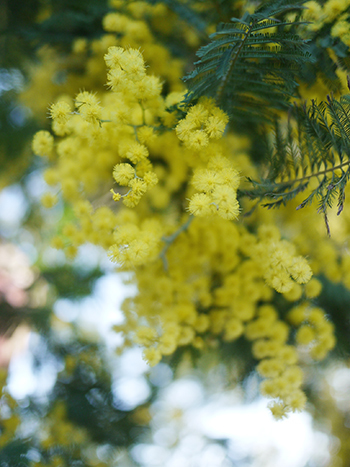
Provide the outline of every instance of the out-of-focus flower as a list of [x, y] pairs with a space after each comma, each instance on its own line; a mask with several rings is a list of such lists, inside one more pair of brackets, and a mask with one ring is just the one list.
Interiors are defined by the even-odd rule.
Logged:
[[29, 334], [29, 329], [28, 325], [22, 323], [23, 307], [28, 303], [29, 297], [27, 289], [33, 284], [35, 276], [30, 267], [28, 259], [15, 245], [7, 243], [0, 243], [0, 367], [7, 367], [13, 355], [22, 351], [27, 345]]

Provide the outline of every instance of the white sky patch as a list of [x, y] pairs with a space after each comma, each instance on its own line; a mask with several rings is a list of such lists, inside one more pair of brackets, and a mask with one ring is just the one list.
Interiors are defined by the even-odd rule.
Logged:
[[[161, 447], [170, 451], [162, 466], [167, 467], [174, 467], [177, 462], [182, 462], [182, 467], [209, 466], [201, 455], [203, 448], [198, 446], [202, 443], [208, 447], [207, 438], [214, 440], [209, 445], [213, 450], [220, 449], [220, 445], [215, 444], [215, 440], [227, 440], [229, 447], [230, 463], [222, 457], [222, 463], [213, 463], [212, 466], [232, 465], [231, 461], [251, 467], [305, 467], [310, 460], [320, 467], [328, 465], [330, 442], [328, 436], [313, 429], [311, 415], [306, 412], [289, 415], [288, 419], [281, 421], [275, 421], [267, 407], [268, 400], [262, 398], [249, 404], [243, 404], [239, 391], [229, 391], [209, 397], [204, 395], [204, 389], [199, 380], [192, 378], [186, 378], [176, 381], [163, 391], [152, 407], [153, 418], [152, 425], [154, 432], [153, 441]], [[151, 461], [150, 451], [144, 444], [143, 448], [135, 451], [135, 458], [145, 467], [156, 465], [156, 460]]]
[[28, 203], [22, 190], [19, 184], [15, 184], [1, 190], [0, 195], [0, 232], [2, 235], [7, 237], [13, 234], [19, 227], [28, 209]]
[[281, 466], [286, 467], [304, 467], [309, 459], [316, 454], [316, 446], [318, 450], [318, 466], [327, 465], [329, 460], [328, 437], [322, 433], [313, 431], [311, 415], [305, 412], [298, 414], [290, 414], [287, 419], [280, 421], [275, 421], [267, 407], [267, 400], [262, 399], [250, 404], [231, 407], [224, 406], [220, 407], [220, 400], [203, 408], [198, 415], [198, 423], [202, 428], [203, 433], [213, 438], [225, 438], [230, 439], [238, 457], [250, 455], [257, 458], [266, 457], [265, 467]]
[[122, 374], [126, 376], [133, 377], [137, 377], [149, 371], [149, 367], [147, 363], [142, 359], [142, 353], [141, 349], [137, 348], [132, 348], [134, 349], [129, 349], [125, 351], [119, 360], [118, 371]]
[[124, 279], [129, 275], [110, 272], [96, 280], [94, 287], [93, 294], [78, 300], [66, 299], [60, 299], [55, 302], [54, 311], [57, 317], [63, 321], [68, 322], [75, 322], [82, 334], [98, 337], [100, 335], [109, 348], [113, 348], [118, 343], [120, 343], [120, 337], [111, 329], [114, 324], [120, 324], [123, 320], [123, 315], [120, 310], [123, 300], [128, 296], [133, 296], [136, 291], [135, 285], [124, 285]]
[[113, 393], [115, 397], [117, 406], [125, 410], [129, 410], [134, 408], [143, 403], [149, 398], [150, 394], [150, 388], [145, 378], [141, 376], [136, 377], [122, 377], [118, 378], [113, 386]]
[[13, 89], [18, 90], [22, 88], [24, 83], [24, 78], [20, 70], [16, 69], [12, 69], [0, 68], [0, 95], [5, 92], [9, 91]]
[[25, 184], [26, 182], [26, 187], [32, 198], [36, 201], [40, 201], [41, 197], [45, 192], [50, 190], [49, 185], [45, 181], [43, 177], [43, 169], [39, 169], [34, 171], [26, 177]]
[[79, 315], [76, 322], [82, 332], [91, 333], [99, 333], [108, 347], [115, 347], [115, 345], [120, 344], [121, 337], [119, 336], [111, 329], [114, 324], [120, 324], [123, 320], [123, 315], [120, 309], [123, 301], [126, 297], [135, 295], [135, 287], [132, 285], [126, 285], [122, 282], [127, 275], [112, 273], [108, 273], [96, 281], [92, 297], [86, 297], [79, 302]]
[[58, 369], [57, 366], [57, 362], [52, 358], [48, 358], [38, 369], [37, 367], [34, 373], [34, 356], [31, 350], [32, 348], [43, 344], [39, 335], [32, 332], [30, 336], [30, 340], [29, 349], [11, 360], [10, 366], [8, 387], [10, 392], [15, 398], [22, 399], [28, 396], [44, 397], [51, 391], [53, 386], [55, 383]]

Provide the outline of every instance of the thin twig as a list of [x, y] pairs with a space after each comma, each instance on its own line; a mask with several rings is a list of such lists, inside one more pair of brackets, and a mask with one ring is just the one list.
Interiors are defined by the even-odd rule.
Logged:
[[171, 235], [167, 237], [162, 237], [162, 241], [166, 244], [160, 254], [160, 258], [162, 259], [163, 265], [165, 271], [168, 272], [168, 262], [166, 256], [167, 251], [171, 245], [181, 233], [187, 230], [191, 223], [194, 217], [193, 215], [190, 215], [187, 221], [182, 225]]

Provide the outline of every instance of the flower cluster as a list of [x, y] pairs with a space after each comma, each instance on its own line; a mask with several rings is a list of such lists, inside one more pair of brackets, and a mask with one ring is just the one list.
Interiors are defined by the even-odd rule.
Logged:
[[311, 22], [308, 26], [309, 29], [315, 31], [319, 30], [325, 23], [333, 23], [336, 19], [336, 23], [332, 29], [332, 35], [340, 37], [341, 36], [335, 33], [336, 29], [339, 33], [342, 27], [337, 25], [343, 22], [347, 15], [346, 11], [350, 5], [349, 0], [329, 0], [325, 2], [323, 6], [317, 2], [313, 0], [306, 2], [305, 6], [306, 8], [303, 14], [304, 19]]
[[283, 321], [278, 319], [278, 315], [274, 307], [270, 305], [264, 305], [259, 308], [256, 319], [248, 324], [246, 330], [246, 337], [253, 342], [252, 350], [255, 358], [261, 360], [257, 367], [257, 371], [264, 379], [260, 386], [261, 394], [276, 399], [270, 406], [272, 413], [277, 419], [282, 418], [290, 411], [299, 411], [304, 408], [306, 401], [306, 396], [300, 388], [303, 381], [303, 374], [301, 368], [296, 365], [298, 361], [298, 355], [295, 347], [287, 344], [289, 336], [289, 326]]
[[32, 143], [32, 149], [35, 155], [42, 156], [50, 157], [53, 151], [54, 141], [54, 139], [52, 135], [47, 131], [42, 130], [42, 131], [37, 132], [34, 137]]
[[296, 335], [296, 342], [307, 349], [311, 357], [316, 360], [322, 360], [325, 358], [329, 351], [335, 347], [334, 324], [327, 320], [324, 312], [321, 308], [310, 305], [307, 302], [292, 309], [288, 315], [288, 320], [295, 326], [299, 326]]
[[280, 239], [280, 232], [273, 226], [266, 226], [262, 225], [259, 229], [259, 236], [262, 241], [258, 244], [253, 246], [255, 255], [258, 259], [259, 255], [263, 261], [261, 263], [264, 270], [264, 276], [268, 284], [280, 293], [290, 292], [295, 284], [294, 281], [298, 284], [305, 284], [311, 279], [312, 271], [305, 258], [295, 255], [295, 246], [289, 242]]
[[128, 267], [132, 267], [139, 266], [148, 262], [157, 257], [160, 253], [162, 232], [162, 224], [155, 219], [147, 219], [139, 226], [134, 223], [123, 223], [114, 233], [114, 242], [109, 251], [109, 256], [112, 261], [117, 263], [121, 266]]
[[[151, 19], [157, 17], [157, 7], [136, 1], [133, 9], [121, 1], [123, 12], [109, 12], [104, 21], [105, 31], [116, 33], [92, 44], [95, 52], [89, 59], [91, 83], [81, 83], [97, 92], [66, 92], [49, 107], [54, 135], [46, 131], [37, 132], [33, 141], [33, 151], [40, 156], [47, 156], [50, 165], [44, 175], [46, 182], [55, 192], [45, 195], [43, 201], [48, 208], [54, 205], [58, 193], [73, 209], [75, 220], [65, 224], [53, 239], [52, 245], [63, 249], [69, 258], [74, 257], [80, 245], [89, 242], [102, 247], [119, 269], [130, 271], [139, 293], [123, 303], [124, 322], [114, 329], [124, 337], [123, 348], [136, 343], [144, 348], [144, 359], [152, 366], [182, 347], [192, 347], [203, 352], [240, 339], [251, 341], [258, 372], [262, 377], [261, 393], [274, 399], [271, 409], [276, 418], [305, 407], [306, 398], [301, 389], [303, 378], [298, 354], [308, 348], [315, 359], [324, 358], [334, 344], [333, 329], [322, 310], [323, 321], [316, 319], [309, 301], [317, 297], [322, 289], [319, 281], [312, 277], [312, 270], [321, 273], [322, 253], [335, 257], [327, 273], [334, 278], [337, 273], [337, 257], [333, 247], [316, 250], [314, 241], [306, 242], [306, 231], [312, 218], [293, 230], [294, 244], [287, 240], [292, 236], [288, 228], [294, 215], [287, 209], [281, 213], [258, 213], [245, 224], [239, 217], [240, 207], [236, 193], [245, 176], [251, 176], [255, 169], [247, 154], [247, 139], [231, 131], [224, 134], [229, 118], [211, 99], [201, 98], [197, 104], [187, 109], [179, 105], [185, 91], [178, 79], [182, 68], [164, 47], [158, 46], [142, 16], [146, 10]], [[277, 302], [282, 302], [290, 317], [297, 314], [296, 309], [308, 310], [299, 321], [286, 319], [277, 309]], [[107, 88], [101, 78], [103, 58], [107, 67]], [[76, 47], [76, 54], [84, 54], [89, 45], [80, 43]], [[144, 48], [144, 56], [139, 50], [137, 42]], [[299, 327], [295, 334], [290, 325]]]
[[209, 145], [209, 140], [213, 140], [221, 138], [228, 122], [228, 118], [225, 112], [216, 107], [212, 99], [205, 98], [201, 98], [198, 103], [189, 109], [185, 118], [179, 121], [176, 127], [176, 134], [186, 147], [190, 149], [199, 150]]
[[[278, 242], [278, 229], [273, 226], [263, 226], [257, 236], [224, 220], [217, 220], [214, 224], [208, 219], [194, 219], [187, 230], [177, 237], [174, 250], [167, 251], [168, 273], [164, 271], [160, 262], [155, 261], [145, 269], [137, 270], [139, 293], [136, 299], [124, 302], [125, 323], [114, 328], [126, 336], [126, 342], [136, 342], [145, 347], [144, 358], [152, 365], [157, 364], [163, 356], [171, 355], [178, 347], [190, 345], [201, 350], [209, 349], [217, 339], [228, 343], [243, 337], [253, 342], [252, 353], [259, 362], [257, 370], [264, 380], [261, 384], [261, 393], [274, 399], [270, 408], [276, 418], [282, 418], [291, 411], [303, 410], [307, 399], [301, 388], [303, 381], [303, 372], [298, 364], [299, 358], [297, 346], [291, 344], [292, 334], [290, 324], [294, 326], [301, 324], [291, 319], [287, 322], [279, 318], [277, 311], [273, 304], [274, 292], [271, 284], [267, 285], [263, 264], [268, 262], [271, 253], [270, 242], [273, 235]], [[334, 345], [333, 327], [324, 318], [323, 325], [319, 324], [318, 338], [312, 342], [310, 354], [315, 356], [320, 349], [318, 342], [323, 346], [324, 354], [319, 358], [324, 358]], [[319, 282], [315, 279], [302, 286], [295, 282], [300, 294], [296, 300], [308, 295], [315, 297], [321, 290]], [[301, 344], [301, 335], [306, 332], [299, 329], [296, 335], [296, 344]], [[270, 262], [269, 269], [280, 268], [278, 263]], [[284, 242], [285, 249], [293, 250], [291, 243]], [[309, 302], [301, 302], [300, 308], [307, 309]], [[300, 258], [291, 256], [291, 264], [298, 262]], [[289, 316], [297, 314], [293, 309]], [[260, 255], [255, 254], [256, 249], [260, 250]], [[152, 279], [157, 276], [156, 284]], [[186, 268], [181, 267], [186, 261]]]
[[195, 170], [192, 180], [192, 185], [201, 192], [193, 195], [190, 200], [188, 209], [194, 216], [206, 216], [216, 213], [221, 217], [225, 219], [233, 219], [238, 217], [239, 211], [239, 205], [237, 199], [237, 190], [239, 183], [239, 172], [233, 168], [229, 160], [223, 157], [218, 156], [211, 159], [206, 169], [199, 168]]
[[[157, 184], [158, 180], [157, 175], [151, 170], [152, 166], [149, 159], [149, 152], [144, 142], [153, 135], [152, 123], [156, 123], [156, 119], [164, 115], [164, 103], [161, 97], [161, 85], [159, 79], [153, 76], [147, 76], [143, 56], [138, 50], [132, 49], [125, 50], [120, 47], [110, 47], [105, 57], [105, 61], [109, 69], [107, 77], [107, 83], [113, 91], [128, 101], [129, 107], [133, 106], [133, 114], [131, 118], [127, 116], [125, 105], [120, 107], [120, 111], [116, 113], [116, 117], [121, 123], [128, 124], [134, 128], [135, 138], [125, 138], [119, 146], [119, 153], [122, 158], [127, 159], [130, 163], [121, 163], [114, 166], [113, 177], [119, 185], [129, 187], [128, 193], [124, 194], [116, 193], [112, 188], [113, 199], [117, 201], [122, 198], [125, 205], [129, 207], [135, 207], [146, 192]], [[147, 111], [152, 106], [152, 117]], [[146, 127], [146, 120], [150, 124]]]

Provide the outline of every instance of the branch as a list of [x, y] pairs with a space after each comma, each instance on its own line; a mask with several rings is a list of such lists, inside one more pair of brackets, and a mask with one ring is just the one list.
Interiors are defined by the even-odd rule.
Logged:
[[163, 266], [165, 271], [168, 272], [168, 262], [166, 256], [167, 251], [169, 248], [174, 242], [179, 235], [183, 232], [187, 230], [191, 223], [195, 216], [191, 215], [190, 215], [187, 221], [182, 225], [171, 235], [167, 237], [162, 237], [162, 241], [166, 244], [159, 255], [163, 262]]

